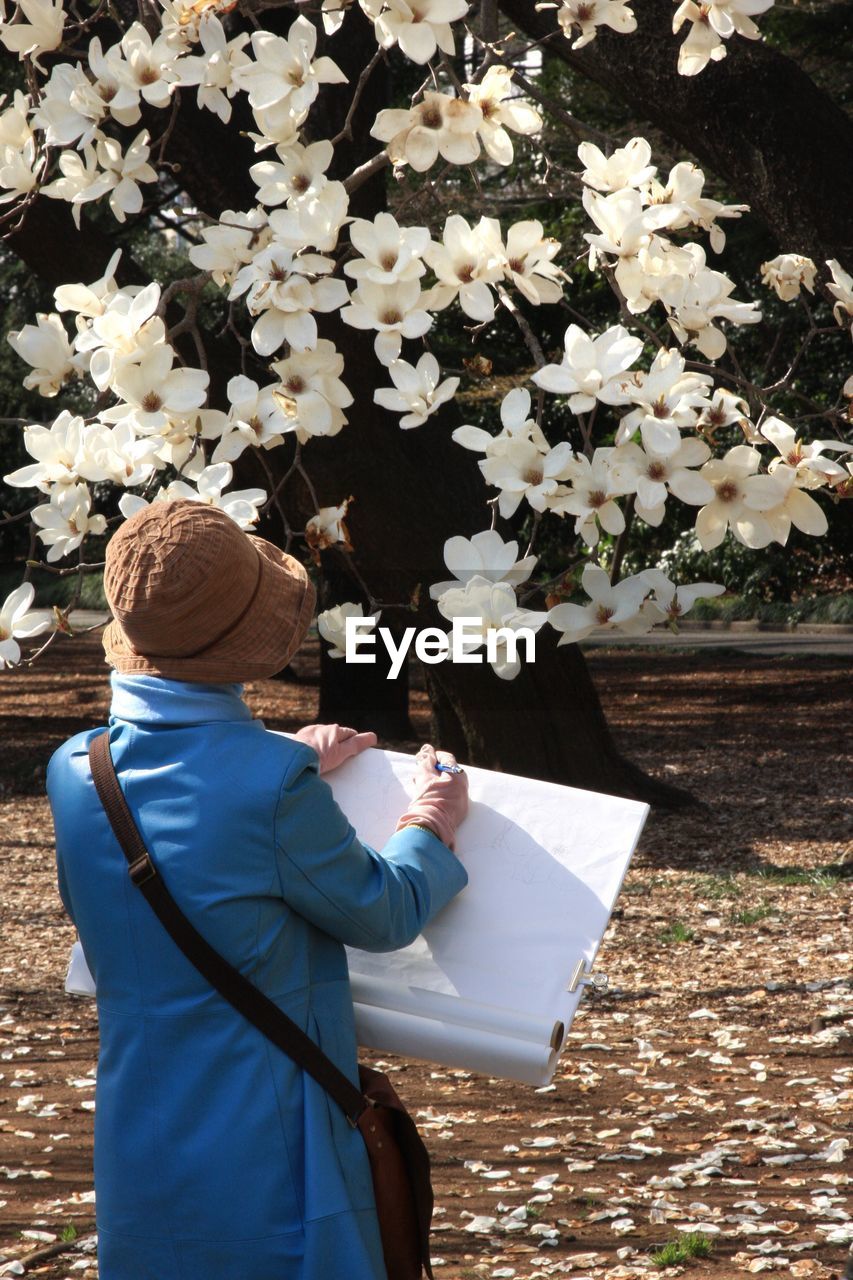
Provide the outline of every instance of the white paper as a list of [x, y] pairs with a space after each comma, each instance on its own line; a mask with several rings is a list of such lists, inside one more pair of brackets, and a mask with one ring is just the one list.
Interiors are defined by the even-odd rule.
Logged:
[[[469, 884], [410, 946], [395, 952], [370, 953], [347, 948], [358, 1040], [362, 1046], [540, 1086], [549, 1082], [584, 988], [566, 990], [579, 961], [592, 965], [649, 809], [638, 802], [478, 768], [468, 768], [470, 809], [456, 836], [456, 852], [468, 871]], [[414, 792], [415, 757], [371, 748], [327, 775], [334, 797], [364, 842], [381, 851]], [[65, 989], [76, 994], [95, 994], [79, 942], [73, 952]]]
[[[456, 851], [468, 872], [469, 884], [409, 947], [396, 952], [370, 953], [347, 948], [360, 1044], [535, 1085], [548, 1083], [583, 991], [566, 989], [579, 960], [592, 965], [648, 812], [642, 803], [468, 766], [470, 810], [457, 832]], [[415, 757], [376, 749], [364, 752], [327, 776], [335, 797], [364, 842], [382, 850], [414, 792]], [[381, 1008], [359, 996], [367, 980], [383, 993]], [[456, 1015], [448, 1012], [454, 1000], [460, 1004]], [[553, 1043], [559, 1023], [563, 1034]]]

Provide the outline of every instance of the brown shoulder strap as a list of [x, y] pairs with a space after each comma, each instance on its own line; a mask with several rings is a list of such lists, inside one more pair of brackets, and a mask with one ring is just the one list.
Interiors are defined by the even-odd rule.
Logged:
[[194, 927], [171, 896], [147, 849], [128, 807], [113, 765], [107, 732], [92, 738], [89, 749], [90, 766], [94, 783], [115, 835], [129, 864], [129, 874], [180, 950], [210, 984], [238, 1011], [327, 1090], [342, 1109], [353, 1128], [368, 1105], [363, 1095], [308, 1036], [262, 992], [218, 953]]

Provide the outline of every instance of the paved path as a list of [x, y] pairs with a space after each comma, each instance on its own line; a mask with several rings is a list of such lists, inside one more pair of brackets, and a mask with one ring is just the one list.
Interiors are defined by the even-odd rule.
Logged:
[[[703, 629], [687, 625], [676, 635], [665, 629], [658, 629], [644, 636], [620, 637], [614, 632], [584, 641], [582, 648], [620, 648], [709, 649], [720, 648], [773, 656], [789, 654], [800, 655], [817, 655], [853, 658], [853, 626], [816, 626], [810, 630], [806, 625], [792, 632], [749, 629], [737, 625], [729, 629]], [[108, 614], [91, 610], [79, 610], [71, 615], [72, 625], [81, 629], [107, 621]]]
[[643, 647], [665, 649], [727, 649], [770, 656], [787, 655], [817, 655], [853, 658], [853, 628], [828, 626], [814, 631], [800, 629], [789, 632], [738, 628], [709, 630], [683, 628], [677, 635], [665, 629], [659, 629], [641, 637], [619, 637], [615, 634], [587, 639], [581, 646], [585, 648], [626, 648]]

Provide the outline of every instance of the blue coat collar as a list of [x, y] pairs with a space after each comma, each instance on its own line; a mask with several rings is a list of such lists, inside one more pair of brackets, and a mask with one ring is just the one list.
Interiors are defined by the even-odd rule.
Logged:
[[208, 684], [178, 681], [150, 675], [128, 675], [113, 671], [111, 675], [112, 697], [110, 712], [110, 726], [119, 721], [143, 724], [173, 725], [225, 721], [252, 721], [253, 714], [242, 698], [243, 684]]

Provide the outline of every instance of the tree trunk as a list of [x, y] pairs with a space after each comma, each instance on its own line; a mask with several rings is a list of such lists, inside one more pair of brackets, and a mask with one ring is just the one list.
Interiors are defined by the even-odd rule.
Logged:
[[599, 26], [596, 40], [574, 53], [550, 11], [537, 12], [533, 0], [500, 0], [500, 7], [510, 22], [535, 39], [547, 38], [546, 50], [623, 101], [631, 110], [672, 137], [727, 182], [738, 199], [748, 202], [784, 251], [808, 254], [821, 265], [826, 258], [837, 258], [850, 269], [853, 259], [853, 122], [796, 62], [764, 43], [734, 36], [726, 42], [727, 56], [691, 78], [677, 73], [677, 56], [686, 28], [676, 37], [672, 32], [673, 0], [640, 0], [634, 6], [639, 29], [623, 36]]
[[[408, 662], [404, 661], [399, 675], [393, 679], [388, 678], [390, 661], [386, 647], [378, 643], [374, 648], [376, 663], [356, 664], [329, 657], [328, 646], [321, 640], [319, 723], [337, 723], [363, 731], [371, 730], [384, 740], [410, 739], [416, 736], [409, 717], [409, 677]], [[325, 609], [336, 603], [352, 598], [352, 581], [341, 569], [329, 565], [324, 571], [319, 610]]]
[[558, 646], [556, 633], [546, 628], [536, 635], [536, 662], [524, 663], [516, 679], [509, 681], [498, 678], [487, 664], [458, 666], [448, 662], [425, 668], [434, 714], [433, 728], [435, 740], [465, 763], [645, 801], [671, 809], [693, 802], [689, 793], [651, 778], [618, 753], [582, 652], [574, 645]]

